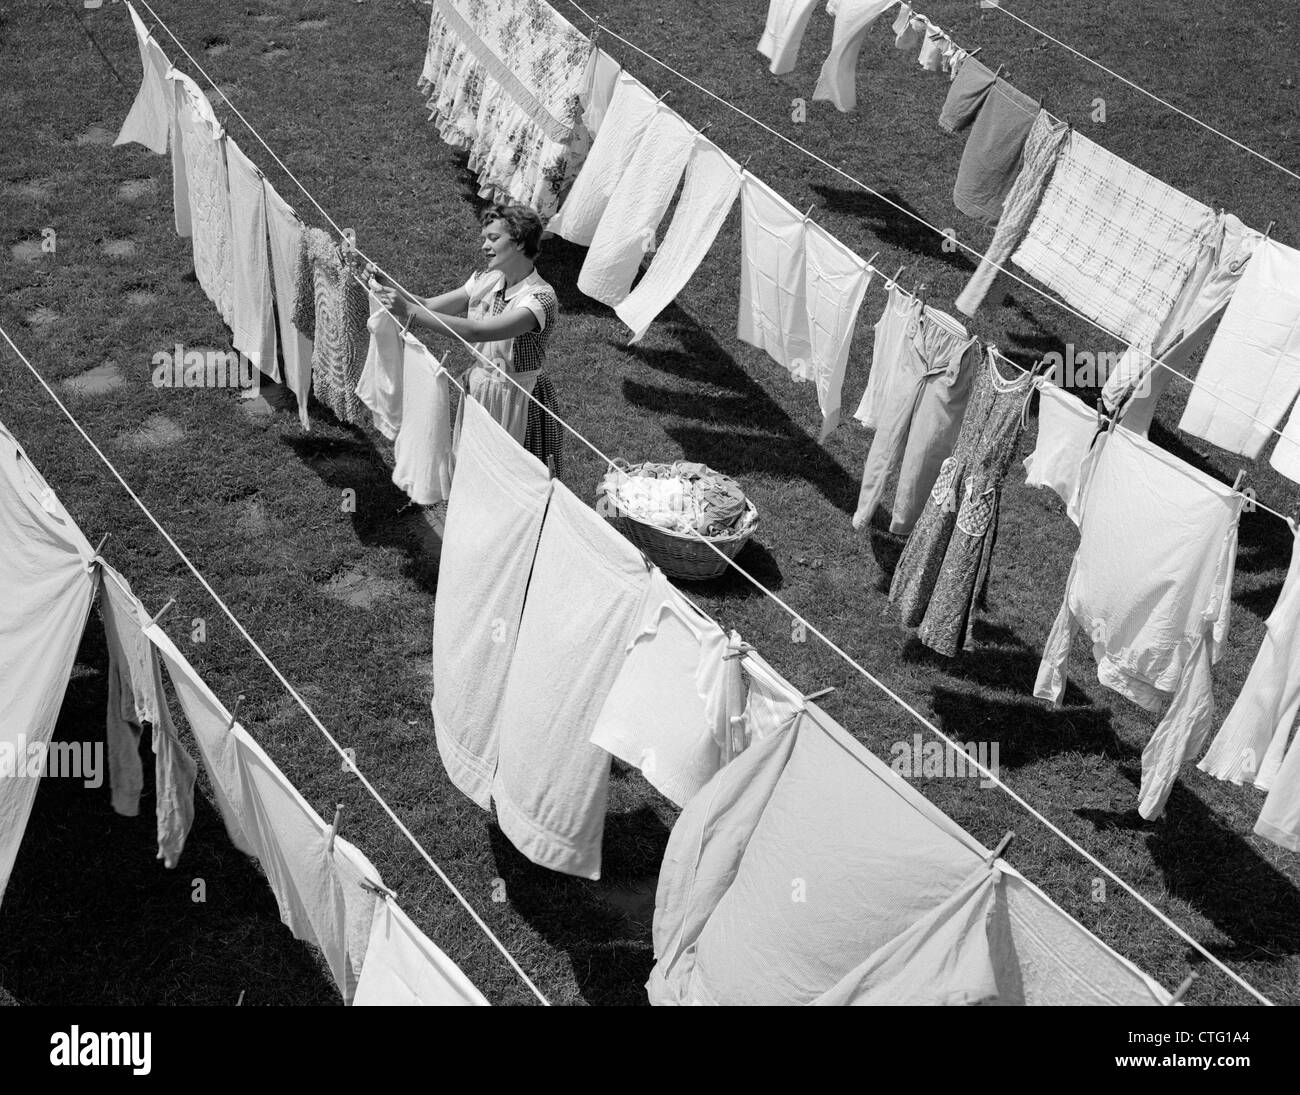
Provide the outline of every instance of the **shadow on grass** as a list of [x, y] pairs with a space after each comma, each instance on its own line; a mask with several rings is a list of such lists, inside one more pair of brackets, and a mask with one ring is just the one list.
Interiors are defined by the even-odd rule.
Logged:
[[[354, 489], [356, 509], [351, 519], [358, 539], [366, 545], [401, 549], [407, 558], [402, 573], [430, 596], [437, 591], [438, 540], [421, 516], [422, 507], [413, 506], [405, 493], [393, 483], [391, 470], [371, 440], [358, 429], [337, 425], [350, 435], [342, 438], [326, 436], [320, 433], [292, 435], [287, 433], [283, 438], [302, 462], [325, 482], [339, 491]], [[313, 404], [313, 413], [320, 412], [320, 421], [325, 421], [328, 412]]]
[[[1231, 946], [1211, 948], [1223, 958], [1262, 959], [1300, 952], [1300, 897], [1292, 883], [1251, 846], [1246, 838], [1229, 828], [1181, 779], [1174, 784], [1162, 821], [1146, 821], [1134, 807], [1116, 810], [1077, 807], [1073, 812], [1100, 830], [1129, 830], [1147, 834], [1146, 847], [1171, 894], [1188, 902], [1232, 940]], [[1006, 770], [1036, 763], [1062, 753], [1100, 754], [1115, 759], [1118, 770], [1137, 788], [1140, 784], [1141, 752], [1114, 734], [1109, 712], [1087, 706], [1054, 710], [1036, 701], [1016, 702], [987, 699], [974, 693], [935, 687], [934, 708], [944, 732], [963, 741], [972, 736], [1000, 742], [999, 765]], [[1232, 878], [1233, 886], [1222, 885], [1225, 878]]]
[[863, 190], [813, 183], [812, 189], [821, 196], [829, 210], [860, 220], [885, 244], [905, 250], [915, 257], [925, 256], [959, 271], [973, 273], [977, 266], [963, 249], [943, 250], [943, 239], [920, 221], [926, 219], [908, 201], [893, 190], [884, 191], [882, 198]]
[[[340, 996], [313, 949], [294, 939], [282, 922], [271, 889], [251, 859], [233, 847], [222, 821], [201, 790], [196, 790], [194, 823], [177, 867], [168, 871], [158, 859], [154, 805], [154, 767], [147, 729], [141, 744], [144, 785], [138, 817], [122, 817], [112, 810], [107, 775], [100, 789], [86, 789], [81, 779], [43, 778], [0, 912], [0, 982], [24, 1004], [126, 1005], [236, 1004], [244, 993], [244, 1004], [339, 1005]], [[55, 730], [54, 741], [104, 742], [107, 656], [101, 623], [92, 613]], [[196, 880], [202, 880], [204, 901], [195, 902]]]
[[[1004, 625], [977, 618], [971, 621], [970, 632], [976, 645], [975, 651], [960, 650], [951, 658], [929, 648], [912, 634], [902, 648], [901, 657], [905, 663], [925, 665], [939, 670], [951, 677], [967, 680], [985, 687], [1014, 692], [1023, 695], [1032, 695], [1041, 661], [1041, 651], [1024, 643], [1014, 631]], [[1080, 710], [1093, 706], [1090, 697], [1072, 681], [1067, 674], [1066, 686], [1058, 713], [1068, 720]], [[1049, 710], [1041, 701], [1034, 701], [1027, 706], [1038, 712]]]
[[644, 915], [631, 915], [618, 905], [617, 891], [639, 886], [653, 894], [652, 881], [659, 868], [668, 839], [668, 830], [648, 805], [628, 812], [607, 814], [602, 857], [602, 881], [596, 882], [567, 876], [533, 864], [520, 854], [494, 824], [488, 828], [496, 866], [512, 906], [551, 946], [568, 953], [579, 992], [588, 1004], [609, 1006], [648, 1004], [644, 985], [654, 964], [651, 928], [652, 896]]
[[686, 460], [697, 460], [738, 479], [749, 473], [759, 473], [777, 480], [804, 480], [819, 490], [830, 503], [850, 515], [855, 507], [858, 485], [845, 469], [746, 373], [712, 335], [673, 304], [661, 314], [661, 321], [671, 323], [681, 346], [670, 349], [649, 349], [638, 344], [615, 346], [620, 352], [653, 370], [687, 382], [687, 386], [672, 387], [625, 379], [622, 390], [629, 403], [654, 414], [679, 419], [662, 427], [682, 447]]
[[[1300, 897], [1292, 883], [1250, 845], [1246, 837], [1230, 829], [1181, 780], [1173, 786], [1163, 818], [1154, 822], [1142, 819], [1135, 808], [1124, 811], [1080, 809], [1075, 812], [1099, 829], [1125, 829], [1147, 833], [1146, 848], [1154, 864], [1161, 870], [1168, 892], [1192, 905], [1232, 941], [1227, 945], [1214, 944], [1209, 948], [1221, 958], [1247, 961], [1275, 959], [1279, 954], [1300, 954]], [[1125, 766], [1124, 775], [1137, 787], [1140, 783], [1136, 749], [1125, 751], [1135, 762]], [[1224, 886], [1224, 879], [1232, 879], [1232, 886]]]

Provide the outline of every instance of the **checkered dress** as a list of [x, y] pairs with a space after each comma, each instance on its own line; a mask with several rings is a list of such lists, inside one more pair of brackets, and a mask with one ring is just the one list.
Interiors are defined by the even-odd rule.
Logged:
[[[487, 316], [498, 316], [510, 306], [522, 306], [522, 297], [526, 294], [542, 305], [546, 325], [540, 330], [527, 332], [514, 338], [512, 349], [512, 365], [515, 373], [539, 372], [531, 395], [537, 401], [529, 400], [525, 447], [542, 462], [552, 459], [557, 477], [563, 476], [563, 428], [554, 416], [560, 414], [549, 373], [544, 370], [546, 350], [550, 335], [559, 315], [556, 293], [549, 285], [543, 283], [536, 287], [526, 287], [523, 292], [507, 301], [504, 286], [493, 295]], [[544, 407], [555, 413], [549, 415]]]

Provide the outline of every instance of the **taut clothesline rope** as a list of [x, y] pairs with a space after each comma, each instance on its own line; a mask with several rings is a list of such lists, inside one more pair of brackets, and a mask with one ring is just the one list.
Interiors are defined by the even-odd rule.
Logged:
[[[906, 216], [939, 235], [949, 239], [982, 262], [988, 259], [986, 255], [954, 235], [950, 235], [917, 213], [894, 200], [810, 150], [612, 30], [574, 0], [566, 0], [604, 34], [617, 40], [711, 98]], [[1112, 339], [1116, 336], [1098, 323], [1063, 300], [1044, 291], [1006, 266], [993, 262], [993, 267], [1047, 301], [1061, 308]], [[1227, 403], [1223, 396], [1169, 365], [1149, 352], [1137, 346], [1129, 346], [1131, 351], [1147, 361], [1168, 371], [1193, 388], [1199, 388], [1217, 401]], [[1265, 428], [1269, 433], [1282, 437], [1282, 430], [1228, 403], [1234, 412]], [[1291, 519], [1281, 512], [1252, 499], [1254, 505], [1290, 523]]]
[[[995, 772], [990, 771], [987, 769], [977, 761], [971, 761], [980, 771], [984, 775], [999, 787], [1019, 805], [1041, 823], [1049, 831], [1061, 838], [1067, 845], [1091, 864], [1094, 866], [1114, 882], [1139, 903], [1144, 908], [1161, 922], [1176, 935], [1198, 952], [1204, 957], [1213, 965], [1227, 975], [1230, 979], [1236, 983], [1263, 1004], [1267, 1004], [1271, 1005], [1272, 1001], [1243, 978], [1236, 971], [1231, 969], [1209, 951], [1195, 939], [1185, 930], [1162, 912], [1142, 895], [1124, 879], [1115, 874], [1114, 871], [1104, 864], [1095, 856], [1076, 841], [1064, 832], [1049, 819], [1042, 814], [1031, 805], [1003, 782], [1002, 781]], [[952, 739], [937, 727], [927, 718], [900, 696], [890, 688], [864, 667], [852, 658], [849, 654], [844, 652], [837, 644], [830, 639], [817, 627], [795, 611], [771, 590], [766, 587], [755, 577], [738, 564], [736, 563], [735, 559], [728, 558], [722, 550], [711, 541], [697, 533], [694, 533], [698, 540], [707, 545], [710, 549], [723, 558], [726, 563], [730, 566], [756, 589], [757, 589], [788, 614], [793, 619], [802, 624], [808, 631], [813, 632], [816, 637], [821, 640], [842, 659], [845, 663], [851, 667], [877, 688], [885, 694], [905, 710], [923, 726], [929, 730], [941, 740], [950, 746], [955, 749], [959, 748], [958, 743]], [[342, 229], [339, 229], [337, 224], [335, 224], [334, 218], [329, 216], [325, 211], [317, 201], [298, 178], [299, 177], [294, 176], [283, 162], [261, 137], [243, 114], [239, 112], [221, 90], [221, 89], [208, 73], [204, 71], [203, 67], [194, 58], [182, 42], [172, 32], [168, 26], [161, 19], [155, 10], [149, 5], [148, 0], [139, 0], [159, 22], [166, 32], [174, 41], [180, 47], [182, 52], [191, 60], [199, 71], [208, 82], [226, 102], [239, 118], [248, 128], [256, 139], [263, 145], [277, 163], [282, 166], [282, 167], [292, 180], [307, 197], [315, 207], [321, 211], [321, 215], [324, 216], [326, 221], [329, 221], [329, 224], [334, 226], [335, 231], [337, 231], [342, 238], [346, 239], [347, 237], [343, 233]], [[608, 466], [614, 466], [614, 461], [590, 441], [574, 427], [570, 425], [550, 408], [545, 406], [535, 398], [532, 394], [525, 390], [525, 394], [544, 411], [552, 417], [559, 425], [579, 441], [580, 441]], [[504, 377], [514, 385], [521, 391], [525, 389], [508, 373], [499, 368], [497, 364], [488, 358], [474, 347], [472, 344], [455, 332], [451, 332], [467, 349], [480, 358], [487, 364], [496, 369]], [[388, 274], [386, 274], [395, 285], [410, 295], [408, 290], [404, 289], [402, 285]], [[528, 979], [521, 969], [520, 974], [531, 987], [533, 982], [528, 982]], [[502, 945], [498, 942], [497, 945], [508, 957], [508, 952], [503, 949]], [[511, 964], [515, 966], [516, 970], [520, 968], [513, 962], [513, 958], [511, 956]], [[646, 52], [641, 50], [640, 47], [633, 46], [634, 49], [638, 49], [638, 52]], [[47, 391], [49, 390], [48, 385], [44, 384], [44, 380], [41, 381]], [[866, 187], [865, 183], [858, 183], [867, 189], [870, 190], [870, 187]], [[751, 117], [751, 121], [755, 121], [759, 125], [763, 125], [762, 122], [758, 122]], [[64, 408], [64, 412], [71, 417], [70, 412]], [[361, 254], [361, 256], [366, 257], [363, 252], [357, 251], [357, 254]], [[739, 113], [744, 113], [738, 108], [733, 108]], [[457, 892], [459, 897], [459, 892], [452, 886], [452, 891]], [[612, 31], [606, 29], [606, 33], [612, 34]], [[32, 368], [30, 363], [27, 363], [27, 367]], [[85, 435], [85, 430], [81, 430], [84, 437]], [[688, 78], [682, 76], [682, 79], [686, 79], [690, 82]], [[573, 4], [573, 7], [578, 7], [578, 4]], [[764, 129], [771, 129], [767, 126], [764, 126]], [[807, 155], [814, 155], [810, 151]], [[14, 342], [10, 341], [10, 346], [12, 346]], [[497, 942], [494, 935], [493, 937], [494, 942]], [[93, 447], [95, 442], [90, 442]], [[569, 3], [573, 3], [573, 0], [569, 0]], [[623, 41], [624, 43], [626, 39], [618, 39]], [[663, 64], [663, 62], [659, 60], [659, 64]], [[774, 134], [777, 130], [771, 130]], [[782, 134], [776, 134], [779, 138]], [[403, 827], [403, 831], [406, 832], [406, 828]], [[429, 860], [430, 864], [432, 864], [433, 860]], [[533, 992], [537, 992], [536, 988], [534, 988]], [[706, 93], [712, 95], [711, 91]], [[701, 88], [701, 90], [706, 90], [706, 88]], [[815, 157], [815, 159], [820, 159], [820, 157]], [[822, 163], [827, 163], [823, 159]], [[8, 340], [8, 335], [4, 337]], [[117, 479], [122, 479], [119, 475]], [[315, 715], [313, 715], [312, 719], [315, 719]], [[541, 993], [537, 995], [541, 998]], [[631, 46], [632, 46], [632, 43], [627, 43]], [[782, 138], [788, 141], [788, 138]], [[790, 144], [794, 144], [794, 142], [789, 142]], [[667, 68], [666, 64], [663, 68]], [[718, 96], [714, 96], [714, 98], [718, 98]], [[749, 117], [747, 113], [745, 117]], [[17, 350], [17, 346], [13, 348]], [[35, 372], [34, 368], [31, 372]], [[51, 395], [53, 395], [53, 391], [51, 391]], [[107, 458], [105, 458], [105, 462], [107, 462]], [[114, 473], [116, 473], [116, 469], [114, 469]], [[440, 870], [438, 874], [442, 874]], [[451, 886], [449, 882], [447, 886]], [[833, 166], [828, 164], [827, 164], [827, 166]], [[87, 441], [91, 439], [88, 437]], [[844, 174], [844, 172], [839, 173]]]
[[1300, 180], [1300, 174], [1202, 120], [1108, 67], [1103, 63], [1060, 40], [1006, 8], [997, 0], [981, 3], [981, 8], [998, 10], [1044, 38], [1052, 42], [1158, 103], [1273, 167], [1294, 179]]
[[436, 863], [342, 747], [199, 570], [95, 442], [1, 325], [0, 334], [136, 504], [240, 633], [306, 714], [371, 796], [466, 910], [544, 1006], [550, 1003], [440, 866]]

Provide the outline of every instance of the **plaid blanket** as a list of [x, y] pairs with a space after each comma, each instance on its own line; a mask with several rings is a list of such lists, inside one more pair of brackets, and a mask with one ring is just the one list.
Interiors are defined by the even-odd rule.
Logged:
[[1192, 266], [1201, 236], [1213, 227], [1213, 211], [1078, 134], [1071, 133], [1025, 238], [1011, 259], [1107, 330], [1130, 343], [1150, 346], [1159, 326], [1172, 307]]

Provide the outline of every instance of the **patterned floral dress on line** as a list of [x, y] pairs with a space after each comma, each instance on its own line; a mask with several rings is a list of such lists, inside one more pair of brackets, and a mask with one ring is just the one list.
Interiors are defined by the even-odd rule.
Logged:
[[996, 534], [1001, 488], [1013, 460], [1024, 423], [1031, 378], [1028, 372], [1006, 379], [998, 368], [996, 349], [990, 345], [951, 457], [944, 461], [932, 492], [899, 560], [890, 589], [890, 600], [905, 626], [918, 628], [918, 638], [927, 646], [950, 657], [969, 644], [968, 631], [971, 611], [984, 598]]

